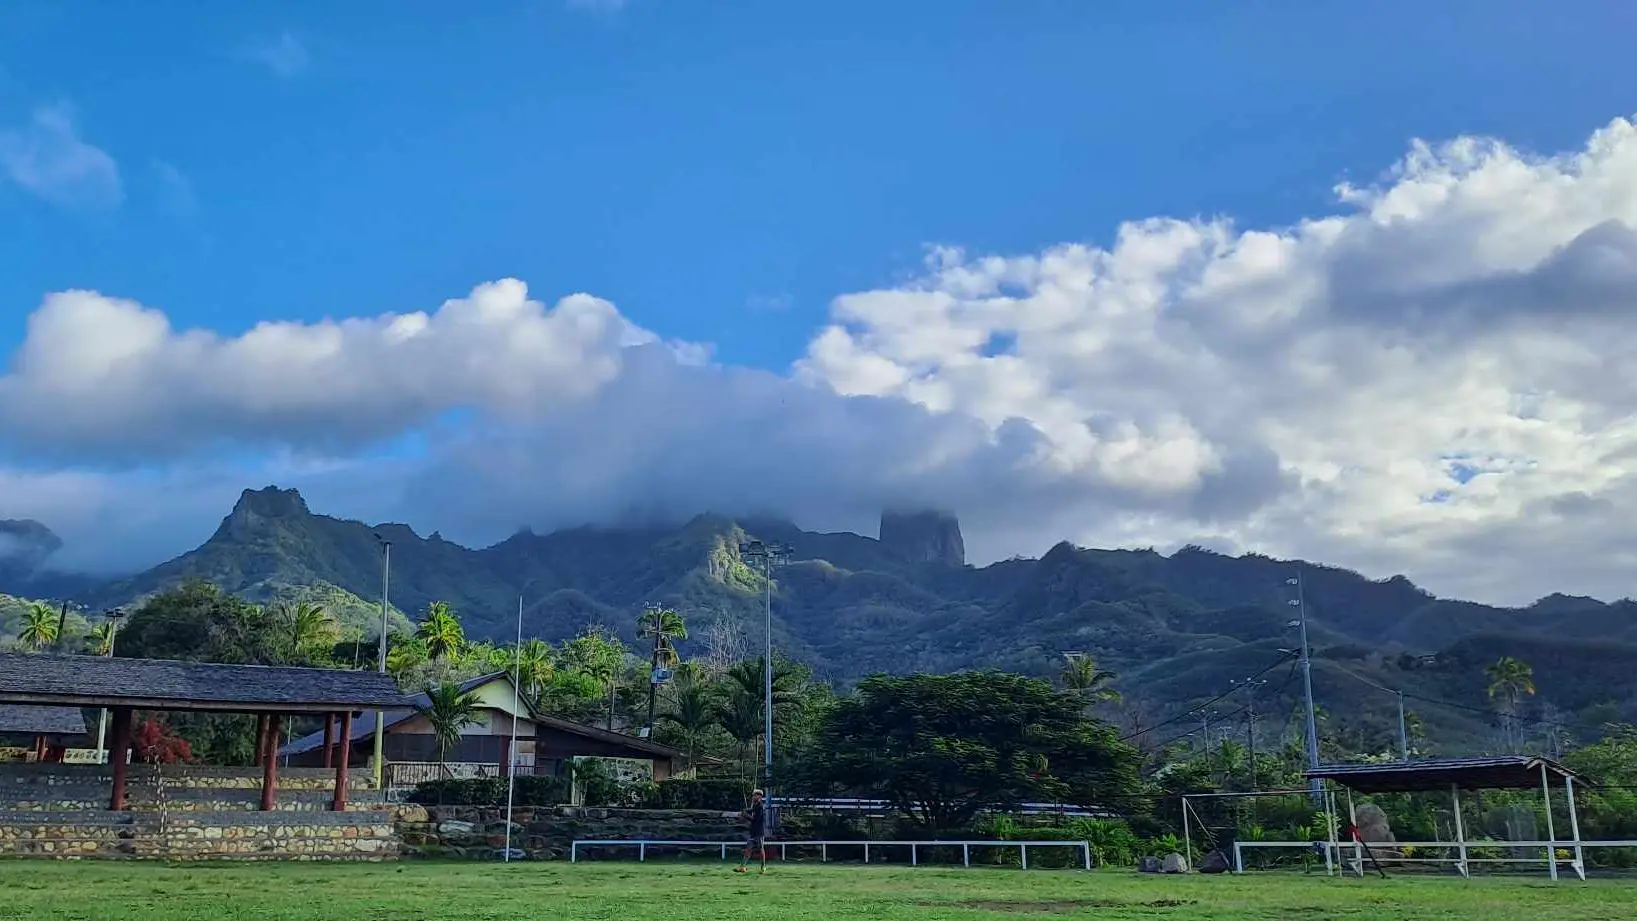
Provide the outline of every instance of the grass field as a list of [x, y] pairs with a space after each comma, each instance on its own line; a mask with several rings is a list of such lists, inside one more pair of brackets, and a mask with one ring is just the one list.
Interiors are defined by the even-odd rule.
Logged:
[[764, 876], [740, 877], [717, 863], [470, 864], [418, 863], [368, 865], [262, 864], [223, 866], [169, 866], [133, 863], [0, 861], [0, 918], [150, 921], [261, 919], [284, 921], [420, 919], [570, 919], [574, 921], [671, 921], [864, 919], [933, 921], [1006, 917], [1250, 921], [1329, 919], [1415, 921], [1604, 921], [1637, 917], [1637, 885], [1628, 882], [1550, 883], [1544, 880], [1424, 878], [1342, 881], [1287, 875], [1160, 877], [1117, 871], [1100, 872], [883, 868], [801, 865], [775, 866]]

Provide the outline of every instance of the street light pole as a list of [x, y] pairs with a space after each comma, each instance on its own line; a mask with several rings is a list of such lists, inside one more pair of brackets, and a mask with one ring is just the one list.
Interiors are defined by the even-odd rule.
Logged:
[[[1294, 578], [1285, 581], [1296, 588], [1296, 598], [1290, 603], [1297, 608], [1300, 637], [1300, 665], [1304, 682], [1305, 716], [1305, 747], [1309, 771], [1318, 771], [1320, 764], [1315, 705], [1311, 672], [1311, 658], [1307, 627], [1304, 587], [1300, 569]], [[1309, 789], [1316, 799], [1322, 798], [1322, 782], [1316, 778], [1309, 778]]]
[[766, 802], [772, 802], [771, 780], [773, 771], [774, 728], [773, 723], [773, 655], [771, 606], [771, 567], [789, 553], [789, 548], [776, 544], [767, 544], [761, 541], [751, 541], [740, 546], [741, 555], [762, 560], [764, 572], [764, 583], [765, 647], [763, 668], [764, 676], [764, 779], [763, 786]]
[[[383, 550], [381, 613], [381, 623], [378, 641], [378, 673], [386, 675], [388, 622], [389, 612], [390, 561], [391, 542], [375, 534]], [[372, 764], [375, 787], [379, 791], [384, 789], [384, 711], [376, 710], [375, 717]], [[343, 744], [350, 744], [350, 740], [343, 740]]]

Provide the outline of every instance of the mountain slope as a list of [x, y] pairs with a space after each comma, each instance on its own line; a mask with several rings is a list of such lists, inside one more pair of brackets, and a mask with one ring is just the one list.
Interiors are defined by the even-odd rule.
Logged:
[[[754, 538], [791, 545], [793, 558], [774, 573], [774, 643], [843, 682], [871, 673], [999, 667], [1044, 675], [1060, 668], [1064, 651], [1089, 652], [1126, 677], [1121, 686], [1165, 707], [1222, 693], [1229, 681], [1281, 662], [1280, 648], [1294, 646], [1295, 578], [1299, 575], [1316, 658], [1315, 679], [1329, 698], [1366, 709], [1391, 703], [1354, 678], [1484, 707], [1481, 657], [1502, 648], [1551, 657], [1547, 668], [1565, 688], [1546, 692], [1560, 706], [1602, 706], [1583, 682], [1569, 680], [1577, 657], [1596, 662], [1617, 710], [1630, 712], [1637, 689], [1614, 679], [1622, 667], [1637, 675], [1637, 604], [1556, 595], [1518, 610], [1436, 598], [1401, 576], [1378, 581], [1335, 567], [1250, 555], [1233, 558], [1191, 546], [1169, 556], [1150, 551], [1084, 549], [1061, 543], [1038, 560], [1010, 560], [982, 567], [965, 566], [957, 522], [945, 513], [891, 513], [883, 517], [883, 540], [858, 535], [808, 533], [787, 522], [703, 515], [674, 527], [579, 528], [546, 534], [522, 532], [491, 547], [473, 550], [399, 524], [370, 525], [313, 514], [295, 491], [272, 488], [247, 492], [203, 546], [133, 578], [99, 586], [81, 598], [101, 606], [126, 603], [189, 578], [202, 578], [257, 601], [321, 589], [351, 609], [348, 624], [365, 632], [382, 587], [383, 540], [391, 543], [391, 601], [413, 617], [436, 599], [453, 605], [473, 637], [508, 638], [522, 597], [527, 632], [555, 641], [597, 622], [631, 635], [637, 610], [651, 602], [682, 610], [696, 629], [718, 620], [761, 644], [765, 577], [739, 555], [740, 542]], [[1403, 663], [1447, 648], [1442, 670], [1416, 672]], [[1448, 721], [1470, 733], [1485, 717], [1451, 708]], [[1294, 699], [1292, 689], [1269, 687], [1268, 713]], [[1573, 638], [1604, 640], [1602, 654], [1573, 646]]]

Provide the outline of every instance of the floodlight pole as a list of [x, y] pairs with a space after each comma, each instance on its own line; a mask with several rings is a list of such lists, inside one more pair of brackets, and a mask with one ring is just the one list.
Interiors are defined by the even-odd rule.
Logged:
[[763, 786], [765, 799], [771, 813], [774, 736], [773, 715], [773, 653], [771, 607], [771, 567], [789, 553], [789, 549], [779, 544], [767, 544], [761, 541], [751, 541], [740, 546], [741, 555], [762, 560], [764, 572], [765, 649], [763, 670], [764, 676], [764, 772]]
[[513, 673], [514, 695], [510, 740], [508, 745], [507, 784], [507, 808], [505, 842], [503, 862], [510, 863], [512, 848], [512, 830], [515, 778], [515, 772], [518, 761], [516, 753], [518, 725], [520, 721], [521, 657], [521, 643], [524, 606], [524, 596], [520, 593], [518, 599], [516, 634], [516, 644], [514, 648], [514, 669]]
[[1401, 761], [1408, 762], [1410, 758], [1404, 697], [1403, 691], [1397, 691], [1398, 703], [1398, 716], [1401, 756]]
[[[387, 674], [387, 643], [389, 608], [390, 564], [391, 542], [375, 535], [383, 550], [381, 613], [381, 624], [378, 642], [378, 674]], [[376, 710], [375, 717], [372, 764], [375, 787], [378, 791], [384, 790], [384, 711]], [[344, 740], [344, 744], [350, 744], [350, 740]]]
[[[1296, 598], [1290, 603], [1297, 608], [1300, 639], [1300, 664], [1304, 682], [1305, 714], [1305, 746], [1309, 771], [1317, 771], [1320, 765], [1315, 706], [1311, 672], [1311, 659], [1307, 625], [1304, 588], [1301, 572], [1298, 568], [1295, 578], [1285, 580], [1296, 589]], [[1309, 777], [1309, 788], [1316, 801], [1322, 798], [1322, 782], [1317, 778]]]

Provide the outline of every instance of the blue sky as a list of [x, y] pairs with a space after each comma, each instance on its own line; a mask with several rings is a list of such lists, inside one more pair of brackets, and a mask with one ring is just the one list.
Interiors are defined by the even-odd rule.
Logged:
[[806, 3], [653, 0], [49, 3], [0, 4], [0, 518], [38, 518], [63, 534], [63, 565], [134, 569], [198, 544], [245, 486], [299, 486], [315, 509], [486, 543], [514, 530], [699, 513], [786, 514], [805, 526], [870, 529], [882, 506], [933, 505], [959, 513], [975, 561], [1043, 551], [1062, 538], [1093, 546], [1207, 546], [1326, 560], [1382, 577], [1403, 572], [1446, 594], [1516, 602], [1557, 590], [1627, 595], [1637, 507], [1637, 346], [1637, 56], [1637, 5], [1613, 1], [1444, 0], [1440, 2], [977, 0]]
[[[20, 318], [48, 291], [85, 286], [166, 309], [175, 323], [237, 332], [264, 318], [308, 319], [432, 306], [482, 280], [516, 274], [547, 299], [581, 289], [612, 299], [632, 320], [668, 335], [715, 343], [723, 360], [782, 368], [798, 356], [833, 295], [890, 281], [917, 267], [928, 242], [1012, 254], [1067, 240], [1108, 241], [1120, 220], [1151, 215], [1231, 215], [1243, 224], [1279, 224], [1329, 207], [1338, 179], [1370, 180], [1414, 138], [1490, 133], [1545, 152], [1577, 145], [1590, 128], [1633, 107], [1630, 4], [1505, 2], [1004, 2], [787, 3], [630, 0], [622, 9], [577, 7], [552, 0], [461, 5], [405, 2], [218, 4], [20, 3], [0, 11], [0, 123], [19, 121], [45, 102], [71, 105], [81, 136], [118, 159], [125, 200], [115, 209], [67, 211], [0, 187], [0, 310]], [[0, 326], [0, 348], [16, 345], [22, 326]]]

